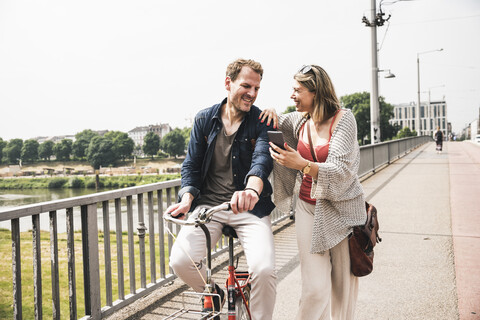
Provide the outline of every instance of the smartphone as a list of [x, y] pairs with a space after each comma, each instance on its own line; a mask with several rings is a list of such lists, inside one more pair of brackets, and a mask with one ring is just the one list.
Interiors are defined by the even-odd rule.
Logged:
[[277, 146], [284, 150], [285, 150], [284, 144], [284, 140], [283, 133], [280, 131], [267, 131], [267, 132], [270, 142], [272, 142]]

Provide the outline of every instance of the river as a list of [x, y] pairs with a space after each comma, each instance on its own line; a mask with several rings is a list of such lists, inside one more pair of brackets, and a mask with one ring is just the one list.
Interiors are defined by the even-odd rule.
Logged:
[[[4, 211], [19, 206], [49, 201], [91, 194], [97, 192], [93, 189], [31, 189], [29, 190], [0, 190], [0, 216], [2, 211]], [[57, 213], [57, 227], [58, 233], [62, 233], [66, 232], [66, 227], [65, 210], [62, 210]], [[32, 229], [32, 221], [31, 217], [20, 218], [20, 231], [24, 232]], [[49, 213], [44, 213], [40, 215], [40, 228], [45, 231], [49, 231]], [[81, 230], [80, 208], [74, 208], [74, 230]], [[126, 231], [127, 223], [125, 199], [122, 199], [122, 223], [123, 231]], [[113, 201], [110, 202], [110, 227], [115, 229], [115, 214]], [[136, 227], [138, 221], [136, 212], [137, 210], [136, 197], [133, 197], [133, 209], [134, 227]], [[11, 229], [11, 221], [0, 221], [0, 228]], [[103, 230], [103, 220], [100, 207], [99, 209], [98, 222], [99, 230]], [[148, 212], [145, 212], [145, 218], [148, 222]]]

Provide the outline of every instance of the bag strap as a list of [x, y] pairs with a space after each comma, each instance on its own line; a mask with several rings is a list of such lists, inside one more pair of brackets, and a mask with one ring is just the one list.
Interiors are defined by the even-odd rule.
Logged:
[[307, 128], [307, 132], [309, 143], [310, 150], [312, 157], [314, 161], [314, 162], [318, 162], [314, 151], [311, 137], [310, 124], [308, 121], [306, 124]]

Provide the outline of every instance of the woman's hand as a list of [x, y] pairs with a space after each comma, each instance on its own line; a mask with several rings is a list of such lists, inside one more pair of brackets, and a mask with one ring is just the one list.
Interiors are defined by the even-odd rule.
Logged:
[[297, 151], [290, 147], [285, 142], [284, 146], [285, 150], [281, 148], [270, 142], [270, 146], [269, 150], [272, 157], [279, 164], [291, 169], [301, 170], [308, 164], [308, 160], [304, 159]]
[[267, 120], [266, 126], [270, 126], [270, 124], [273, 120], [273, 128], [276, 129], [278, 128], [278, 117], [275, 109], [273, 108], [268, 108], [264, 110], [263, 110], [260, 115], [259, 118], [263, 124], [263, 122], [266, 120]]

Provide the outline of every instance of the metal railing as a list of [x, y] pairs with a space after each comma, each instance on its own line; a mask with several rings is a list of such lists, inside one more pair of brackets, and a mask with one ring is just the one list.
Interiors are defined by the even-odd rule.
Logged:
[[[28, 279], [32, 276], [22, 271], [22, 263], [28, 255], [33, 256], [33, 277], [34, 313], [35, 319], [41, 319], [45, 302], [42, 272], [42, 259], [40, 223], [41, 217], [48, 215], [49, 222], [50, 274], [51, 280], [52, 318], [57, 319], [78, 319], [102, 319], [158, 288], [170, 282], [176, 277], [168, 267], [168, 256], [173, 243], [173, 235], [164, 229], [163, 212], [177, 197], [180, 183], [179, 179], [170, 181], [54, 201], [23, 206], [0, 212], [0, 221], [11, 221], [13, 288], [13, 319], [22, 319], [22, 279]], [[66, 223], [66, 238], [69, 314], [60, 314], [60, 301], [68, 298], [61, 294], [59, 284], [59, 256], [59, 235], [57, 226], [60, 219]], [[31, 234], [33, 252], [21, 252], [21, 244], [20, 218], [24, 224], [30, 217], [32, 229], [26, 232]], [[289, 213], [283, 214], [276, 210], [272, 214], [273, 225], [288, 217]], [[227, 249], [226, 243], [220, 241], [212, 257], [216, 257]], [[83, 291], [83, 314], [79, 315], [78, 291]], [[81, 263], [76, 261], [76, 247], [81, 241]], [[166, 227], [175, 234], [179, 231], [170, 224]], [[75, 238], [75, 230], [81, 230], [81, 240]], [[81, 264], [83, 272], [78, 276], [77, 263]], [[140, 285], [136, 282], [137, 270], [140, 270]], [[74, 225], [75, 221], [80, 222], [80, 227]], [[127, 257], [124, 262], [124, 245]], [[113, 296], [115, 283], [117, 295]], [[111, 244], [110, 235], [116, 240]], [[150, 276], [147, 282], [147, 270]]]
[[418, 137], [413, 137], [379, 143], [377, 144], [364, 146], [360, 147], [360, 166], [358, 172], [359, 177], [362, 177], [370, 173], [374, 173], [378, 169], [382, 167], [403, 156], [424, 143], [431, 142], [432, 138], [429, 136], [420, 136]]
[[[53, 319], [67, 318], [65, 314], [60, 315], [61, 300], [68, 298], [61, 294], [59, 283], [60, 274], [59, 261], [59, 244], [58, 221], [62, 220], [66, 225], [66, 237], [69, 319], [102, 319], [171, 281], [176, 277], [168, 268], [168, 256], [173, 243], [173, 235], [164, 229], [163, 212], [177, 197], [180, 185], [180, 179], [165, 182], [98, 193], [90, 195], [23, 206], [0, 212], [0, 221], [11, 221], [13, 292], [13, 319], [22, 319], [22, 279], [31, 275], [22, 274], [22, 261], [30, 254], [33, 258], [33, 279], [34, 313], [35, 319], [42, 319], [44, 303], [43, 295], [45, 291], [42, 282], [42, 257], [40, 219], [48, 215], [49, 223], [49, 235], [52, 314]], [[361, 160], [359, 176], [363, 176], [397, 159], [425, 142], [431, 141], [431, 137], [415, 137], [360, 147]], [[21, 252], [21, 241], [20, 220], [31, 219], [31, 228], [27, 233], [31, 234], [32, 252]], [[291, 213], [284, 213], [274, 210], [271, 223], [275, 224], [289, 217]], [[227, 249], [226, 243], [220, 242], [212, 256], [217, 256]], [[80, 316], [77, 291], [83, 291], [83, 311]], [[75, 238], [76, 230], [81, 230], [81, 239]], [[140, 271], [140, 286], [136, 280], [138, 267]], [[78, 262], [82, 268], [79, 276], [76, 269]], [[81, 242], [81, 251], [76, 251], [77, 242]], [[76, 261], [76, 254], [81, 254], [81, 262]], [[128, 261], [124, 261], [124, 244]], [[173, 229], [171, 223], [167, 225], [168, 231]], [[111, 233], [114, 240], [114, 245], [111, 240]], [[125, 283], [129, 287], [127, 293]], [[80, 226], [74, 227], [80, 221]], [[110, 225], [114, 225], [113, 231]]]

